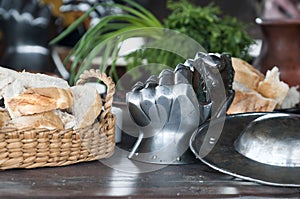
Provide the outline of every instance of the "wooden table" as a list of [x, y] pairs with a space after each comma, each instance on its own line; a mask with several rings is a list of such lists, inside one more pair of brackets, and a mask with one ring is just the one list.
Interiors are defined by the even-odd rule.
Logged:
[[[236, 198], [245, 197], [286, 198], [300, 198], [300, 188], [290, 188], [267, 186], [241, 180], [215, 171], [200, 162], [186, 165], [170, 165], [155, 171], [143, 173], [130, 173], [113, 169], [99, 161], [92, 161], [94, 162], [81, 163], [68, 166], [51, 168], [21, 169], [8, 170], [0, 172], [0, 197], [3, 198], [110, 198], [114, 198], [118, 197], [123, 198]], [[121, 162], [122, 167], [128, 169], [130, 165]]]
[[[106, 198], [232, 198], [249, 197], [256, 198], [260, 197], [269, 198], [300, 198], [300, 188], [292, 188], [269, 186], [262, 185], [255, 183], [241, 180], [214, 170], [197, 160], [193, 164], [177, 165], [165, 165], [161, 168], [153, 169], [153, 165], [150, 165], [152, 172], [136, 172], [136, 168], [143, 167], [136, 161], [131, 161], [126, 157], [130, 148], [133, 144], [135, 140], [123, 133], [122, 142], [117, 145], [115, 154], [109, 159], [77, 164], [61, 167], [46, 168], [26, 169], [17, 169], [0, 171], [0, 198]], [[130, 124], [122, 129], [126, 131], [135, 131], [130, 123], [129, 116], [125, 115], [123, 124]]]

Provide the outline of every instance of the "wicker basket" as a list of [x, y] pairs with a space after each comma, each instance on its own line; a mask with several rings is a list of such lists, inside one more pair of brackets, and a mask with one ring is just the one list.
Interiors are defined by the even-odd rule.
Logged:
[[71, 129], [65, 130], [53, 130], [29, 128], [23, 129], [18, 129], [6, 127], [0, 128], [0, 169], [23, 168], [50, 167], [67, 165], [76, 163], [96, 160], [109, 157], [113, 154], [115, 145], [115, 117], [111, 112], [114, 90], [115, 92], [115, 85], [110, 77], [105, 74], [95, 70], [84, 71], [77, 83], [78, 84], [84, 84], [88, 78], [97, 78], [106, 84], [107, 88], [107, 93], [104, 102], [104, 109], [99, 116], [97, 122], [90, 126], [85, 128], [75, 130]]

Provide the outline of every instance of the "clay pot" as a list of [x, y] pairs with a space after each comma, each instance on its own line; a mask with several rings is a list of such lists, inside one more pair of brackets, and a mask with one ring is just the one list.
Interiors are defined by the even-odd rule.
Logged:
[[263, 20], [259, 18], [255, 21], [261, 28], [264, 38], [263, 36], [262, 48], [259, 56], [254, 60], [253, 65], [263, 73], [265, 74], [267, 70], [277, 66], [280, 72], [280, 79], [285, 82], [292, 86], [300, 85], [300, 19]]

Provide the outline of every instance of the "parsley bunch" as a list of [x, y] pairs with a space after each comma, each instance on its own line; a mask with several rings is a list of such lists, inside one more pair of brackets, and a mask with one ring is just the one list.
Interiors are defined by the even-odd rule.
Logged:
[[[220, 8], [211, 4], [204, 7], [196, 6], [186, 0], [176, 1], [169, 0], [167, 6], [171, 12], [169, 16], [164, 20], [163, 25], [166, 28], [174, 30], [189, 36], [199, 43], [207, 52], [220, 53], [226, 52], [231, 54], [232, 56], [241, 58], [246, 60], [250, 59], [248, 52], [250, 45], [254, 43], [254, 41], [245, 30], [246, 26], [235, 17], [228, 16], [222, 17]], [[158, 63], [173, 67], [175, 67], [178, 63], [182, 63], [185, 59], [171, 52], [167, 52], [157, 49], [141, 49], [132, 53], [127, 56], [128, 64], [128, 70], [135, 66], [141, 64], [143, 60], [147, 60], [148, 63]], [[190, 47], [182, 45], [182, 49]]]

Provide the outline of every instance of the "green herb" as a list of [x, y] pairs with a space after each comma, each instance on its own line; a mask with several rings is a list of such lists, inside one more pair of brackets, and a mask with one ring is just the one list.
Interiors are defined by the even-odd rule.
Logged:
[[[147, 27], [155, 27], [162, 28], [162, 25], [153, 14], [138, 4], [131, 0], [122, 0], [129, 5], [128, 6], [120, 4], [108, 4], [104, 6], [118, 7], [124, 11], [124, 13], [119, 15], [114, 15], [103, 17], [100, 22], [88, 29], [87, 31], [72, 49], [70, 55], [66, 58], [65, 62], [72, 61], [71, 70], [71, 75], [69, 83], [72, 85], [78, 79], [80, 74], [85, 70], [91, 67], [93, 59], [101, 54], [102, 56], [101, 64], [98, 66], [101, 71], [107, 71], [109, 57], [112, 60], [110, 74], [108, 74], [118, 79], [115, 65], [121, 43], [125, 40], [131, 37], [130, 31], [135, 31]], [[50, 42], [50, 44], [55, 44], [73, 31], [97, 6], [94, 7], [76, 21], [57, 37]]]
[[[207, 6], [203, 7], [196, 6], [186, 0], [179, 1], [168, 1], [167, 7], [171, 10], [171, 14], [166, 18], [163, 24], [165, 28], [171, 29], [187, 35], [197, 41], [207, 52], [220, 53], [227, 52], [231, 54], [232, 56], [241, 58], [247, 60], [250, 58], [248, 52], [249, 46], [254, 43], [254, 40], [249, 36], [245, 30], [246, 26], [235, 18], [229, 16], [221, 17], [221, 11], [218, 7], [211, 4]], [[128, 69], [130, 69], [137, 65], [141, 64], [143, 60], [147, 60], [148, 63], [159, 63], [174, 67], [179, 63], [183, 63], [184, 59], [176, 54], [155, 49], [142, 49], [130, 54], [126, 57], [128, 61]], [[188, 48], [189, 46], [180, 45], [184, 48]]]
[[[245, 31], [245, 26], [235, 18], [228, 16], [224, 18], [220, 17], [221, 13], [219, 8], [211, 4], [205, 7], [196, 6], [186, 0], [176, 1], [168, 1], [168, 7], [172, 12], [162, 24], [158, 19], [149, 11], [144, 8], [140, 5], [131, 0], [122, 0], [128, 5], [116, 4], [110, 4], [105, 6], [112, 6], [120, 8], [124, 14], [103, 17], [98, 24], [90, 28], [73, 48], [70, 54], [65, 61], [70, 61], [72, 56], [72, 61], [70, 83], [72, 85], [83, 71], [91, 67], [93, 59], [101, 54], [103, 62], [98, 66], [101, 71], [106, 71], [109, 63], [111, 67], [109, 73], [116, 80], [118, 79], [116, 69], [116, 62], [122, 41], [132, 37], [136, 37], [136, 33], [140, 30], [148, 27], [165, 28], [177, 31], [186, 35], [197, 41], [208, 52], [220, 53], [227, 52], [234, 56], [247, 60], [248, 56], [247, 52], [250, 45], [254, 42]], [[148, 63], [155, 63], [172, 67], [184, 61], [183, 57], [173, 53], [157, 49], [146, 48], [142, 48], [129, 54], [125, 57], [127, 61], [127, 71], [141, 64], [145, 61]], [[65, 37], [79, 25], [95, 8], [95, 6], [51, 42], [52, 45]], [[170, 39], [170, 41], [164, 41], [166, 46], [170, 42], [175, 48], [177, 44], [181, 48], [186, 48], [188, 53], [189, 45], [184, 45], [184, 41], [179, 42], [174, 44], [174, 40]], [[154, 39], [152, 44], [153, 47], [157, 41]], [[152, 35], [156, 36], [159, 35], [150, 33], [146, 36]], [[157, 71], [162, 70], [158, 66]], [[111, 64], [108, 60], [112, 60]]]

